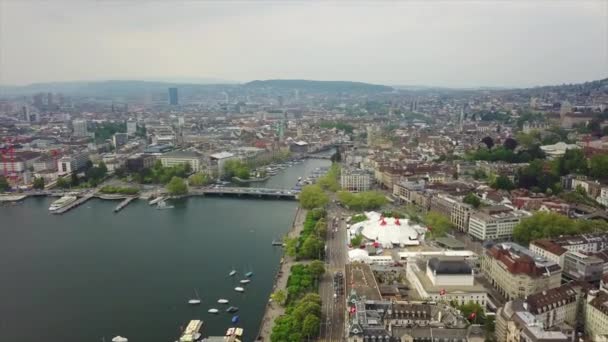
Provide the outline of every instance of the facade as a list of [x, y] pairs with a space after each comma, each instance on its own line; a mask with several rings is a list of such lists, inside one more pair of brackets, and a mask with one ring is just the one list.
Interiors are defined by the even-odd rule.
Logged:
[[135, 135], [137, 131], [137, 122], [132, 120], [128, 120], [126, 123], [127, 127], [127, 134], [131, 136]]
[[165, 154], [159, 157], [159, 159], [164, 167], [169, 167], [186, 164], [189, 164], [193, 172], [197, 172], [201, 171], [202, 163], [202, 159], [200, 153], [191, 151], [174, 151]]
[[583, 254], [578, 252], [567, 252], [564, 257], [563, 276], [565, 281], [574, 280], [579, 280], [598, 284], [602, 276], [604, 267], [604, 261], [596, 256]]
[[169, 100], [169, 104], [172, 105], [177, 105], [179, 104], [178, 97], [178, 88], [174, 88], [168, 88]]
[[534, 293], [561, 286], [562, 269], [557, 263], [533, 254], [530, 250], [514, 243], [501, 243], [493, 246], [486, 250], [481, 260], [481, 267], [484, 274], [493, 287], [504, 296], [507, 300], [522, 299]]
[[340, 184], [343, 190], [353, 192], [361, 192], [370, 190], [371, 184], [371, 174], [366, 171], [361, 169], [349, 168], [341, 168]]
[[83, 168], [89, 160], [89, 155], [85, 152], [77, 152], [70, 155], [65, 156], [61, 158], [57, 162], [58, 174], [61, 175], [69, 174], [77, 171]]
[[559, 330], [548, 330], [544, 327], [542, 322], [537, 320], [534, 315], [527, 311], [526, 304], [522, 300], [508, 301], [504, 306], [499, 308], [496, 315], [496, 324], [495, 328], [496, 340], [502, 342], [570, 342], [574, 340]]
[[113, 136], [112, 140], [113, 146], [117, 149], [127, 144], [128, 140], [128, 134], [126, 133], [115, 133]]
[[156, 159], [153, 155], [139, 154], [128, 157], [125, 164], [127, 170], [130, 172], [139, 172], [145, 168], [149, 168], [153, 167]]
[[430, 210], [438, 212], [449, 217], [452, 222], [458, 230], [465, 232], [469, 229], [469, 219], [473, 208], [471, 205], [464, 203], [449, 196], [441, 194], [432, 197]]
[[602, 291], [590, 291], [587, 297], [587, 302], [585, 306], [584, 316], [585, 318], [585, 335], [589, 337], [593, 341], [604, 341], [608, 336], [608, 294]]
[[73, 132], [73, 136], [82, 137], [84, 137], [88, 135], [87, 128], [87, 122], [84, 120], [79, 119], [77, 120], [73, 120], [72, 122]]
[[228, 152], [219, 152], [221, 153], [216, 153], [211, 155], [210, 158], [211, 166], [217, 173], [220, 178], [224, 173], [224, 164], [230, 160], [235, 160], [239, 158], [232, 153]]
[[473, 302], [485, 307], [487, 300], [487, 293], [484, 287], [475, 280], [474, 271], [464, 258], [441, 258], [433, 257], [431, 258], [419, 258], [412, 260], [408, 260], [406, 270], [406, 276], [410, 284], [416, 291], [419, 297], [426, 300], [439, 301], [457, 302], [462, 305], [469, 302]]
[[414, 181], [402, 181], [393, 185], [393, 195], [398, 198], [402, 201], [406, 203], [412, 203], [412, 193], [417, 191], [421, 191], [425, 189], [425, 184], [424, 180], [418, 180]]
[[474, 238], [483, 241], [487, 240], [504, 241], [511, 240], [514, 227], [520, 222], [522, 218], [528, 216], [528, 213], [520, 211], [514, 211], [508, 207], [500, 206], [484, 208], [471, 214], [469, 221], [468, 234]]

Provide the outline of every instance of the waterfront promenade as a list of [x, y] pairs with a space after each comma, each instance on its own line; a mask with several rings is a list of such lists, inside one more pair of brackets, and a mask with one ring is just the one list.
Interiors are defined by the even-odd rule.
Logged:
[[[270, 341], [270, 336], [275, 320], [285, 312], [285, 308], [278, 303], [272, 302], [268, 302], [265, 309], [262, 321], [256, 341]], [[287, 293], [287, 282], [290, 272], [291, 266], [298, 263], [294, 257], [290, 257], [283, 253], [284, 261], [280, 266], [278, 271], [275, 277], [272, 292], [279, 290], [283, 290]], [[303, 228], [303, 224], [306, 218], [307, 210], [299, 208], [295, 216], [291, 230], [287, 235], [288, 237], [293, 238], [298, 237]]]

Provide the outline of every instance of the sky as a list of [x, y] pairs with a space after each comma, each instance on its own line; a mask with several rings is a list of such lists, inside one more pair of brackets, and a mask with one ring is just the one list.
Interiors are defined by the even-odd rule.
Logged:
[[590, 81], [608, 76], [608, 0], [590, 1], [531, 0], [491, 1], [307, 1], [284, 2], [148, 0], [98, 1], [76, 0], [70, 1], [0, 0], [0, 85], [19, 85], [41, 82], [122, 79], [200, 79], [209, 78], [244, 82], [256, 79], [303, 79], [360, 81], [391, 85], [420, 85], [453, 87], [494, 86], [517, 87]]

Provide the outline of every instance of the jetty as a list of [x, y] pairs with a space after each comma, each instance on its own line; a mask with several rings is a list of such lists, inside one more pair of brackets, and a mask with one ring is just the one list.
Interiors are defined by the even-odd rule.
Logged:
[[89, 194], [79, 198], [77, 200], [73, 202], [66, 206], [52, 212], [54, 214], [62, 214], [84, 203], [94, 197], [95, 197], [95, 194]]
[[131, 202], [136, 199], [138, 198], [136, 197], [128, 197], [122, 201], [115, 207], [114, 212], [116, 213], [120, 211], [124, 208]]

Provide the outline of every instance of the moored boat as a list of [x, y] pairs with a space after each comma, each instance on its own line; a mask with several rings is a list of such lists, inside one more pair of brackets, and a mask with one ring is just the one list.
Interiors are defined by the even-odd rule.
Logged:
[[234, 306], [230, 306], [230, 307], [226, 309], [226, 312], [230, 313], [234, 313], [238, 311], [239, 309], [239, 308]]
[[233, 276], [236, 275], [237, 271], [236, 270], [232, 270], [229, 274], [229, 276]]
[[251, 280], [249, 279], [242, 279], [244, 280], [240, 280], [241, 285], [242, 284], [246, 284], [251, 282]]
[[188, 304], [193, 305], [197, 305], [201, 303], [201, 302], [200, 298], [196, 289], [194, 289], [195, 294], [195, 298], [190, 299], [188, 302]]
[[250, 277], [252, 277], [254, 273], [252, 272], [248, 272], [244, 275], [249, 278]]
[[235, 287], [234, 290], [238, 292], [243, 292], [246, 290], [242, 287]]
[[56, 211], [69, 205], [77, 200], [77, 196], [64, 196], [59, 199], [53, 202], [49, 208], [49, 211]]
[[220, 299], [219, 298], [218, 303], [223, 304], [227, 304], [229, 301], [226, 299]]
[[220, 311], [218, 309], [212, 308], [207, 311], [212, 314], [216, 314]]

